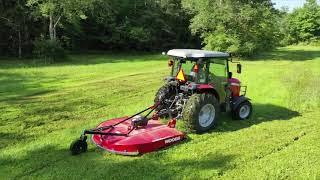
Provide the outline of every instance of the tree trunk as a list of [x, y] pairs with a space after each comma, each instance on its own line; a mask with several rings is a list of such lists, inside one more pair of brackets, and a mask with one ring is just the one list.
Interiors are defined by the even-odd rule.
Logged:
[[19, 28], [18, 33], [18, 42], [19, 40], [18, 45], [18, 50], [19, 58], [23, 57], [22, 56], [22, 49], [21, 36], [21, 31]]
[[53, 35], [55, 41], [56, 39], [56, 29], [54, 25], [53, 30]]
[[57, 36], [56, 33], [56, 28], [61, 18], [61, 14], [56, 20], [52, 20], [53, 22], [52, 21], [53, 27], [52, 26], [53, 31], [53, 38], [55, 41]]
[[49, 20], [49, 32], [50, 40], [54, 40], [54, 32], [53, 21], [53, 17], [52, 13], [50, 13]]

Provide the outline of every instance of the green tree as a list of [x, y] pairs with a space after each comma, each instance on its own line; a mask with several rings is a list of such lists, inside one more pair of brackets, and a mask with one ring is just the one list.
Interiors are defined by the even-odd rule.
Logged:
[[[145, 50], [166, 49], [174, 47], [190, 47], [192, 43], [196, 42], [196, 38], [192, 37], [188, 28], [190, 17], [181, 7], [181, 0], [163, 0], [159, 1], [149, 0], [110, 0], [108, 1], [98, 2], [94, 3], [94, 9], [92, 13], [88, 14], [87, 20], [82, 22], [81, 26], [84, 34], [87, 34], [86, 38], [79, 37], [83, 43], [75, 43], [86, 46], [85, 48], [91, 48], [87, 46], [95, 46], [106, 49], [128, 49]], [[72, 36], [78, 36], [72, 31], [68, 33]]]
[[[4, 0], [0, 1], [0, 54], [2, 55], [10, 50], [20, 52], [22, 47], [26, 47], [24, 52], [33, 52], [41, 57], [48, 57], [59, 52], [63, 54], [61, 50], [67, 48], [76, 50], [78, 48], [99, 50], [103, 49], [148, 50], [163, 50], [175, 47], [187, 48], [190, 47], [197, 47], [198, 43], [198, 36], [192, 36], [188, 27], [192, 15], [187, 13], [182, 7], [181, 0], [72, 0]], [[60, 56], [53, 56], [58, 60]], [[21, 45], [19, 49], [19, 41]]]
[[320, 7], [317, 3], [316, 0], [307, 0], [304, 6], [296, 9], [286, 17], [286, 23], [287, 21], [286, 27], [287, 33], [286, 31], [288, 44], [296, 43], [300, 42], [309, 41], [320, 37]]
[[26, 0], [18, 0], [14, 1], [0, 1], [0, 44], [1, 48], [0, 49], [0, 53], [7, 54], [11, 54], [17, 55], [21, 58], [23, 51], [23, 47], [25, 47], [29, 44], [31, 44], [30, 37], [38, 33], [38, 28], [42, 23], [28, 15], [31, 13], [30, 9], [26, 5]]
[[271, 49], [277, 45], [279, 35], [279, 31], [276, 23], [277, 12], [274, 8], [270, 0], [259, 0], [255, 1], [245, 0], [205, 0], [201, 1], [191, 0], [183, 0], [183, 7], [195, 16], [192, 18], [190, 28], [193, 34], [199, 34], [203, 39], [203, 43], [206, 49], [218, 50], [221, 51], [227, 51], [239, 55], [251, 55], [259, 50]]
[[36, 16], [42, 16], [48, 19], [49, 19], [49, 23], [48, 28], [49, 36], [51, 40], [55, 40], [57, 36], [56, 35], [56, 30], [57, 26], [61, 20], [62, 19], [63, 19], [70, 22], [75, 21], [82, 19], [86, 19], [86, 17], [85, 12], [92, 8], [92, 5], [94, 0], [62, 0], [64, 1], [58, 0], [27, 0], [27, 5], [33, 8], [35, 17]]

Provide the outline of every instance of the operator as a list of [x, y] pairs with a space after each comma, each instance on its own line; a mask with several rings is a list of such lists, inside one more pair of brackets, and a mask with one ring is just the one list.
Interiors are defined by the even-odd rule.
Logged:
[[206, 80], [205, 79], [206, 66], [203, 64], [202, 59], [200, 59], [196, 62], [195, 62], [191, 69], [190, 74], [191, 79], [192, 77], [192, 81], [195, 81], [197, 77], [197, 73], [198, 74], [200, 75], [198, 76], [200, 83], [202, 80]]

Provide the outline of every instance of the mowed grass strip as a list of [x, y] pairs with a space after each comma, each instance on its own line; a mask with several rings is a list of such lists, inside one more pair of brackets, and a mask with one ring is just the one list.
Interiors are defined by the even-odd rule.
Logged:
[[153, 103], [154, 94], [163, 83], [162, 79], [169, 73], [166, 58], [159, 55], [76, 55], [71, 57], [71, 62], [57, 65], [41, 65], [26, 63], [15, 64], [3, 61], [0, 67], [0, 107], [1, 111], [0, 124], [0, 179], [25, 178], [52, 179], [82, 178], [91, 179], [142, 179], [159, 179], [170, 178], [174, 179], [235, 178], [245, 179], [252, 178], [260, 179], [265, 178], [320, 178], [320, 148], [319, 144], [320, 97], [319, 93], [320, 61], [320, 47], [291, 46], [263, 54], [250, 61], [243, 61], [243, 73], [235, 76], [240, 78], [244, 84], [248, 84], [248, 96], [252, 99], [254, 110], [252, 118], [247, 121], [232, 121], [228, 114], [224, 114], [215, 130], [202, 135], [190, 134], [188, 140], [178, 145], [156, 152], [137, 157], [128, 157], [111, 154], [100, 150], [93, 145], [89, 144], [89, 152], [78, 156], [70, 156], [68, 149], [70, 142], [80, 134], [83, 129], [94, 127], [103, 120], [131, 114]]

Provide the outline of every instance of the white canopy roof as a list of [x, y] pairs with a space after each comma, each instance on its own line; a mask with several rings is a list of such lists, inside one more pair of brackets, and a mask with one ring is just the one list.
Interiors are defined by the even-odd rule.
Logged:
[[228, 57], [230, 56], [229, 53], [225, 53], [216, 51], [210, 51], [194, 49], [172, 49], [167, 52], [167, 55], [179, 57], [188, 58], [203, 58], [208, 57], [206, 58], [213, 57]]

